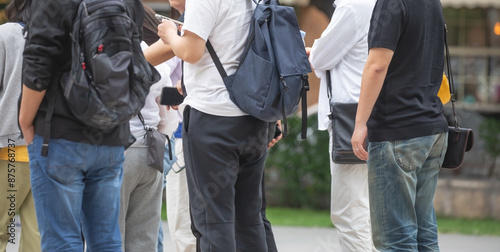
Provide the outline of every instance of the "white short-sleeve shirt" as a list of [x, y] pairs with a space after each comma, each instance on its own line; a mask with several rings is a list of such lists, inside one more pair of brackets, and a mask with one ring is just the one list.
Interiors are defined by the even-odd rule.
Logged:
[[[197, 35], [205, 40], [209, 39], [225, 69], [228, 75], [230, 75], [235, 72], [248, 35], [251, 16], [255, 7], [254, 1], [242, 0], [186, 0], [186, 8], [184, 24], [182, 28], [182, 35], [187, 30]], [[229, 94], [215, 65], [206, 48], [203, 56], [196, 64], [184, 63], [184, 81], [187, 93], [184, 103], [202, 112], [213, 115], [222, 116], [238, 116], [247, 115], [236, 106], [229, 98]]]

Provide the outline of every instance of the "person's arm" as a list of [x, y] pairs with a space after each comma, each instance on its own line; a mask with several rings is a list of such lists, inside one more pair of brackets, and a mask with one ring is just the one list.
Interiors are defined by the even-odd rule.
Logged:
[[363, 72], [361, 84], [361, 91], [357, 111], [354, 130], [351, 141], [355, 155], [362, 160], [368, 160], [368, 153], [364, 144], [367, 137], [367, 122], [382, 88], [386, 75], [394, 53], [392, 50], [383, 48], [373, 48], [369, 50], [369, 54]]
[[23, 85], [23, 89], [22, 93], [21, 104], [19, 114], [19, 123], [25, 139], [26, 144], [30, 144], [33, 139], [35, 134], [33, 122], [40, 105], [45, 95], [46, 90], [41, 91], [37, 91], [29, 88], [25, 85]]
[[160, 40], [159, 40], [146, 49], [143, 52], [146, 59], [151, 65], [156, 66], [174, 57], [175, 55], [171, 47]]
[[53, 0], [33, 0], [31, 7], [31, 16], [23, 56], [23, 87], [21, 105], [19, 113], [19, 123], [27, 144], [32, 142], [34, 135], [34, 127], [33, 122], [41, 103], [50, 84], [58, 85], [53, 82], [53, 78], [60, 69], [66, 60], [69, 60], [68, 50], [69, 40], [68, 32], [70, 32], [80, 1], [76, 0], [59, 1]]
[[162, 40], [165, 44], [170, 45], [175, 55], [186, 62], [191, 63], [195, 63], [199, 61], [203, 55], [205, 48], [206, 41], [194, 33], [193, 33], [188, 30], [184, 32], [183, 36], [177, 36], [177, 26], [172, 22], [164, 19], [158, 27], [158, 34]]

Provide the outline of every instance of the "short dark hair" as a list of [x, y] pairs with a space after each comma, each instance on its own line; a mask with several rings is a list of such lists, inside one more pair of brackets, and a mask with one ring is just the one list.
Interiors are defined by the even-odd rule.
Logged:
[[32, 0], [13, 0], [6, 6], [5, 11], [8, 23], [9, 22], [19, 22], [28, 23], [30, 19], [31, 13], [31, 6]]

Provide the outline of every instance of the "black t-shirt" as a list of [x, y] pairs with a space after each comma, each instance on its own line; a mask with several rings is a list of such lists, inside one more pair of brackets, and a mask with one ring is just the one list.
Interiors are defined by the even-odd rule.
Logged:
[[442, 132], [447, 132], [447, 123], [442, 112], [443, 106], [437, 95], [442, 80], [444, 60], [444, 21], [440, 0], [378, 0], [374, 9], [368, 38], [369, 48], [385, 48], [394, 51], [394, 55], [390, 64], [385, 81], [368, 122], [368, 137], [371, 142], [383, 141], [400, 140], [435, 134]]

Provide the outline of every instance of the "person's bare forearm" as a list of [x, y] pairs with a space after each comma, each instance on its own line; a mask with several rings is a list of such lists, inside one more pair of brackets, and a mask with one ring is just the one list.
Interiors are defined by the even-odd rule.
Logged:
[[375, 103], [379, 95], [382, 88], [387, 71], [387, 69], [382, 66], [376, 64], [372, 64], [368, 65], [368, 62], [365, 67], [363, 72], [361, 88], [357, 114], [356, 115], [356, 123], [360, 124], [365, 125], [367, 121], [370, 116]]
[[173, 51], [177, 57], [186, 62], [193, 64], [199, 61], [202, 57], [204, 53], [205, 49], [206, 41], [201, 38], [197, 35], [187, 30], [184, 32], [183, 36], [177, 36], [177, 27], [172, 21], [163, 20], [161, 24], [158, 27], [158, 34], [161, 39], [165, 44], [170, 45]]
[[151, 45], [151, 46], [144, 50], [144, 55], [146, 59], [151, 65], [156, 66], [174, 57], [175, 55], [170, 45], [168, 45], [164, 43], [160, 40], [158, 40], [158, 41]]
[[356, 115], [354, 131], [351, 140], [352, 147], [355, 155], [362, 160], [368, 160], [368, 153], [366, 149], [365, 143], [368, 133], [367, 122], [372, 112], [374, 106], [378, 98], [384, 83], [385, 78], [393, 55], [393, 51], [382, 48], [375, 48], [370, 50], [363, 72], [361, 83], [361, 92]]

